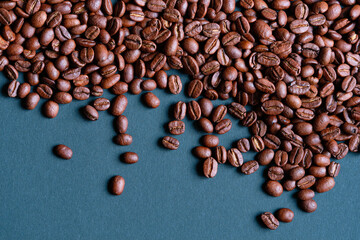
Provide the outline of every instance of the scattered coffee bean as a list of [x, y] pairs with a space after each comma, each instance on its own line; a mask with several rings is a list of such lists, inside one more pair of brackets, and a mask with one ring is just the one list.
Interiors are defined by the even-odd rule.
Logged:
[[73, 154], [72, 150], [68, 147], [62, 144], [55, 146], [54, 149], [54, 153], [59, 157], [67, 160], [71, 159]]
[[292, 221], [294, 217], [294, 212], [290, 209], [286, 208], [283, 208], [279, 209], [276, 213], [276, 217], [279, 221], [286, 222], [287, 222], [287, 223]]
[[111, 193], [115, 195], [121, 195], [123, 193], [125, 185], [125, 181], [123, 177], [121, 176], [114, 176], [114, 177], [110, 179], [109, 186]]
[[125, 152], [125, 153], [121, 155], [121, 160], [125, 163], [129, 164], [133, 164], [137, 162], [138, 162], [139, 158], [137, 154], [133, 152]]
[[172, 137], [168, 136], [167, 136], [163, 138], [161, 142], [162, 142], [162, 145], [166, 148], [171, 150], [175, 150], [178, 149], [178, 148], [180, 144], [178, 140]]
[[272, 213], [268, 212], [264, 212], [266, 213], [261, 214], [261, 219], [263, 223], [264, 223], [266, 227], [272, 230], [274, 230], [278, 228], [279, 226], [279, 222]]

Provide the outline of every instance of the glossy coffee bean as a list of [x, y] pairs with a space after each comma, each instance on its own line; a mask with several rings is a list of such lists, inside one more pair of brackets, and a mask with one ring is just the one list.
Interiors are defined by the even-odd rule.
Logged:
[[55, 146], [53, 150], [56, 155], [61, 158], [68, 160], [72, 158], [73, 154], [72, 150], [68, 147], [62, 144]]
[[125, 181], [123, 177], [121, 176], [114, 176], [114, 177], [110, 179], [109, 186], [110, 192], [114, 195], [121, 195], [123, 193], [125, 185]]
[[292, 221], [294, 217], [294, 212], [290, 209], [286, 208], [282, 208], [278, 210], [275, 215], [278, 220], [283, 222], [287, 222], [287, 223]]

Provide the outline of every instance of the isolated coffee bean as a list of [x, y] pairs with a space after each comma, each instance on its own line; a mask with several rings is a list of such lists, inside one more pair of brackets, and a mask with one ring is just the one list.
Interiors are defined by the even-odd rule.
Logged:
[[173, 121], [169, 122], [168, 127], [170, 133], [174, 135], [180, 135], [184, 133], [185, 131], [185, 123], [181, 121], [175, 120], [177, 121]]
[[245, 162], [241, 167], [241, 172], [247, 175], [251, 174], [258, 170], [259, 166], [258, 162], [254, 160], [250, 160], [252, 161]]
[[125, 181], [123, 177], [119, 176], [114, 176], [114, 177], [110, 179], [109, 185], [111, 193], [115, 195], [121, 195], [123, 193], [125, 185]]
[[243, 162], [243, 157], [241, 153], [238, 149], [234, 148], [231, 148], [231, 149], [227, 151], [227, 159], [230, 164], [235, 167], [239, 167], [242, 166]]
[[215, 149], [214, 153], [214, 157], [217, 161], [218, 163], [222, 164], [226, 163], [227, 159], [227, 152], [225, 147], [223, 146], [217, 146]]
[[180, 144], [178, 140], [172, 137], [168, 136], [167, 136], [163, 138], [161, 142], [162, 142], [162, 145], [166, 148], [171, 150], [175, 150], [178, 149], [178, 148]]
[[134, 152], [125, 152], [125, 153], [120, 156], [122, 157], [120, 157], [123, 162], [129, 164], [133, 164], [137, 162], [138, 162], [139, 158], [137, 154]]
[[72, 158], [73, 154], [72, 150], [68, 147], [62, 144], [55, 146], [53, 150], [56, 155], [61, 158], [68, 160]]

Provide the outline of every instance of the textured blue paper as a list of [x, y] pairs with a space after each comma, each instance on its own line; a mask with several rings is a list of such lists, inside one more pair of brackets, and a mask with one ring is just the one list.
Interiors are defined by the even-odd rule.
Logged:
[[[198, 144], [202, 134], [196, 131], [193, 122], [186, 120], [186, 133], [178, 137], [181, 143], [179, 151], [171, 151], [161, 148], [158, 143], [159, 139], [167, 134], [164, 127], [169, 120], [169, 106], [180, 100], [189, 101], [182, 92], [178, 97], [161, 90], [154, 91], [161, 101], [160, 107], [154, 110], [144, 107], [139, 96], [127, 94], [129, 104], [124, 114], [129, 118], [129, 126], [128, 133], [132, 135], [134, 140], [132, 145], [128, 147], [117, 146], [111, 142], [114, 134], [112, 126], [113, 117], [106, 112], [101, 112], [99, 121], [93, 122], [85, 120], [79, 113], [79, 109], [91, 101], [76, 101], [68, 105], [62, 105], [58, 116], [54, 119], [48, 119], [42, 116], [40, 111], [43, 100], [34, 111], [22, 110], [19, 100], [7, 98], [3, 92], [0, 96], [0, 154], [0, 239], [87, 239], [283, 239], [359, 239], [360, 201], [360, 166], [359, 155], [351, 154], [345, 159], [341, 160], [341, 173], [336, 179], [336, 186], [331, 192], [315, 195], [319, 210], [311, 214], [303, 212], [297, 207], [294, 192], [286, 192], [280, 197], [276, 198], [266, 195], [262, 190], [265, 167], [261, 167], [254, 175], [246, 176], [228, 165], [221, 165], [215, 179], [207, 179], [201, 175], [201, 162], [191, 154], [191, 149]], [[296, 215], [292, 223], [282, 223], [276, 231], [267, 230], [258, 223], [256, 216], [265, 211], [274, 211], [282, 207], [291, 208]], [[234, 120], [232, 130], [227, 134], [219, 136], [221, 144], [228, 148], [239, 138], [249, 136], [248, 129], [239, 126]], [[126, 181], [124, 193], [120, 196], [111, 196], [107, 190], [107, 181], [114, 175], [122, 175]], [[74, 152], [73, 158], [68, 161], [57, 158], [52, 153], [53, 146], [60, 143], [68, 145]], [[119, 160], [120, 154], [126, 151], [136, 151], [141, 159], [135, 165], [126, 165]], [[0, 85], [5, 87], [8, 82], [1, 74]], [[253, 154], [245, 154], [245, 161], [253, 159]], [[182, 75], [183, 83], [188, 80]], [[110, 99], [112, 94], [106, 94]]]

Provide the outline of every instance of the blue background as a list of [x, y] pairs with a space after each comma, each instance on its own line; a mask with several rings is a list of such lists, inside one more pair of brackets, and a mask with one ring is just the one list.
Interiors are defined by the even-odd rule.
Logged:
[[[262, 191], [265, 167], [261, 167], [256, 173], [246, 176], [227, 164], [221, 165], [215, 178], [207, 179], [201, 175], [201, 162], [191, 154], [191, 149], [198, 144], [202, 134], [196, 131], [194, 123], [186, 119], [186, 133], [178, 137], [181, 143], [179, 150], [171, 151], [159, 147], [159, 139], [167, 134], [164, 127], [169, 120], [169, 107], [180, 100], [189, 101], [184, 94], [172, 95], [163, 90], [156, 90], [155, 94], [161, 99], [161, 106], [154, 110], [146, 108], [140, 101], [140, 96], [127, 94], [129, 104], [124, 114], [130, 119], [128, 133], [133, 136], [134, 142], [130, 147], [117, 146], [111, 142], [115, 133], [112, 126], [113, 117], [106, 112], [101, 112], [99, 120], [95, 122], [85, 120], [78, 111], [90, 101], [75, 101], [67, 105], [61, 105], [59, 115], [54, 119], [46, 119], [41, 113], [42, 100], [34, 111], [23, 110], [19, 99], [8, 98], [4, 93], [9, 82], [1, 75], [0, 82], [3, 89], [0, 99], [0, 231], [0, 239], [208, 239], [359, 239], [360, 191], [360, 167], [358, 155], [352, 154], [341, 161], [341, 172], [332, 191], [314, 196], [319, 206], [317, 211], [311, 214], [303, 212], [297, 207], [294, 191], [288, 192], [277, 198], [269, 196]], [[282, 207], [291, 208], [296, 215], [292, 223], [282, 223], [275, 232], [261, 227], [256, 217], [265, 210], [273, 212]], [[249, 136], [248, 130], [238, 125], [234, 118], [228, 117], [233, 120], [233, 128], [229, 133], [219, 136], [221, 144], [228, 148], [239, 138]], [[113, 196], [107, 192], [107, 182], [113, 175], [122, 175], [126, 181], [124, 193], [120, 196]], [[73, 158], [67, 162], [52, 155], [52, 148], [59, 143], [70, 146], [74, 152]], [[139, 153], [140, 161], [132, 166], [121, 162], [119, 156], [128, 150]], [[254, 154], [244, 154], [245, 161], [253, 159]], [[181, 75], [183, 82], [189, 81], [186, 76]], [[108, 92], [106, 97], [113, 98]]]

